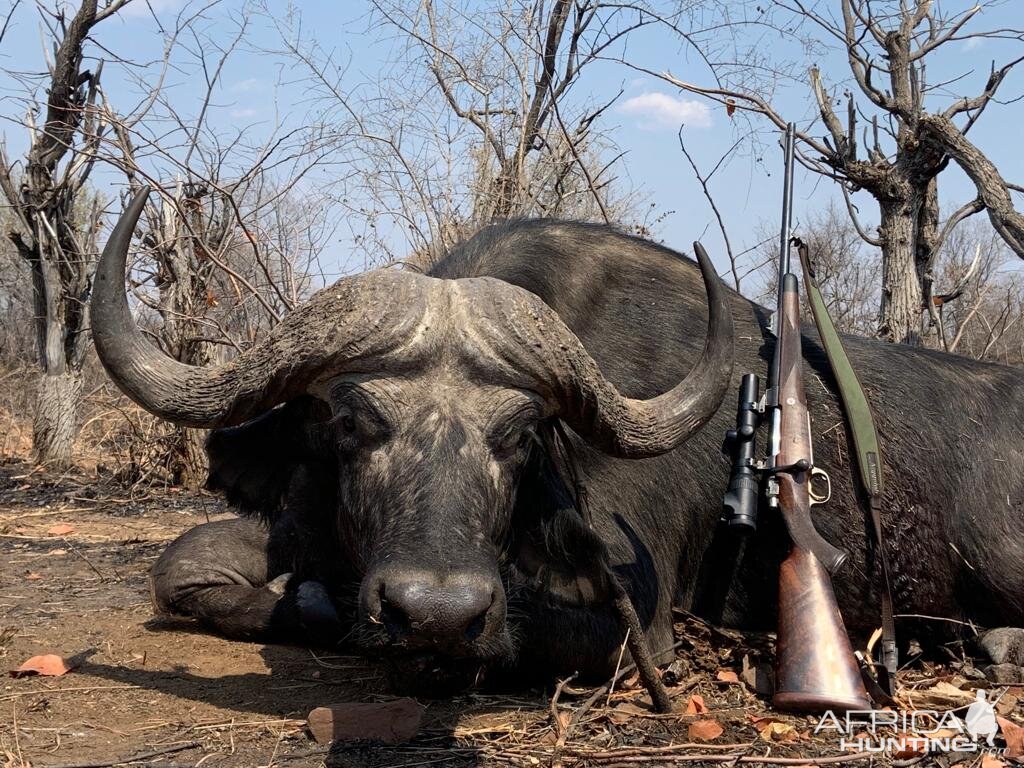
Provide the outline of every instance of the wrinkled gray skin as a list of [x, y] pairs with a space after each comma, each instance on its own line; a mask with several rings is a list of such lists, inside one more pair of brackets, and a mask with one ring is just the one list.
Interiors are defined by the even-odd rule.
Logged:
[[[154, 598], [160, 610], [199, 618], [222, 633], [235, 637], [333, 643], [344, 638], [401, 660], [429, 686], [442, 679], [466, 682], [484, 666], [603, 676], [614, 665], [622, 635], [601, 597], [605, 589], [592, 567], [597, 546], [567, 509], [566, 495], [535, 435], [543, 425], [543, 413], [531, 391], [492, 385], [472, 371], [417, 359], [406, 371], [347, 374], [243, 426], [215, 432], [210, 439], [211, 487], [220, 489], [248, 515], [240, 520], [200, 525], [169, 546], [153, 570]], [[1019, 371], [920, 349], [850, 338], [849, 353], [874, 405], [889, 471], [883, 521], [893, 565], [896, 612], [953, 618], [986, 627], [1024, 627], [1024, 450], [1018, 432], [1024, 420], [1024, 386]], [[759, 532], [741, 546], [718, 529], [717, 520], [729, 469], [721, 438], [735, 418], [731, 391], [708, 427], [671, 453], [641, 460], [614, 459], [573, 438], [585, 475], [598, 534], [608, 545], [656, 650], [671, 645], [670, 606], [675, 603], [731, 626], [770, 629], [775, 624], [777, 569], [789, 546], [780, 521], [765, 511]], [[542, 298], [579, 337], [606, 377], [627, 396], [649, 399], [683, 379], [700, 354], [707, 312], [700, 275], [694, 263], [665, 248], [599, 226], [523, 221], [487, 229], [454, 250], [430, 272], [441, 279], [488, 275], [524, 288]], [[833, 581], [850, 632], [862, 638], [878, 624], [878, 580], [866, 516], [855, 495], [849, 445], [826, 362], [813, 332], [808, 331], [806, 381], [818, 465], [832, 473], [833, 501], [815, 511], [819, 532], [851, 555]], [[747, 370], [765, 374], [773, 342], [763, 334], [764, 310], [734, 293], [730, 298], [735, 325], [735, 382]], [[1005, 630], [988, 645], [1004, 676], [1017, 674], [1023, 648], [1020, 630]], [[406, 592], [448, 590], [422, 617], [398, 610]], [[956, 624], [902, 621], [902, 637], [946, 637]], [[475, 587], [459, 597], [445, 574], [469, 575]]]

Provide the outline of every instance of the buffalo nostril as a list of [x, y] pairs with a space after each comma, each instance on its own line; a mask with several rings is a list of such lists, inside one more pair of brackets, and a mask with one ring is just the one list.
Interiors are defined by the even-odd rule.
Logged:
[[380, 620], [393, 640], [399, 640], [408, 635], [412, 629], [412, 625], [408, 616], [399, 608], [387, 603], [382, 603], [380, 614]]
[[486, 608], [468, 623], [464, 631], [465, 639], [471, 642], [475, 640], [483, 634], [487, 626], [488, 619], [496, 612], [498, 600], [497, 592], [491, 591]]
[[480, 637], [483, 633], [486, 627], [486, 623], [489, 609], [471, 621], [464, 631], [465, 638], [471, 642]]

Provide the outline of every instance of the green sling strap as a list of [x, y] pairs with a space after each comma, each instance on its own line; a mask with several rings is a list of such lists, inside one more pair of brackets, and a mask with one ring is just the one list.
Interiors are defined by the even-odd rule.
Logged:
[[807, 246], [797, 237], [791, 243], [797, 247], [812, 315], [836, 381], [855, 450], [860, 481], [869, 503], [876, 546], [882, 570], [883, 586], [881, 601], [882, 625], [881, 656], [886, 676], [879, 675], [885, 694], [891, 694], [898, 663], [889, 564], [881, 527], [880, 510], [884, 487], [883, 461], [871, 408], [863, 388], [855, 373], [840, 337], [830, 316], [816, 281]]

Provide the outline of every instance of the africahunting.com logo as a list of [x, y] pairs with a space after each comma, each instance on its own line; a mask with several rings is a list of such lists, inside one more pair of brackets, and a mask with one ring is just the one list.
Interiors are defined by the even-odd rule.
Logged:
[[904, 711], [880, 710], [861, 710], [837, 714], [829, 710], [822, 716], [814, 730], [815, 736], [833, 731], [839, 736], [841, 749], [862, 752], [873, 752], [903, 755], [921, 755], [939, 752], [986, 752], [999, 755], [1007, 750], [995, 747], [995, 737], [999, 731], [995, 706], [1002, 694], [990, 701], [986, 690], [977, 690], [976, 699], [967, 709], [962, 719], [953, 711], [921, 710]]

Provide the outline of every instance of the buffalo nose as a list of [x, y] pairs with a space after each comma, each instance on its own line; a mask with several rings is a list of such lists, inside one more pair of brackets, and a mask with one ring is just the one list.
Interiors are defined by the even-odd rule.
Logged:
[[456, 572], [440, 577], [427, 571], [400, 570], [381, 575], [377, 589], [379, 601], [378, 617], [393, 638], [414, 643], [421, 641], [444, 645], [459, 645], [496, 632], [504, 622], [504, 594], [500, 580], [484, 572]]

